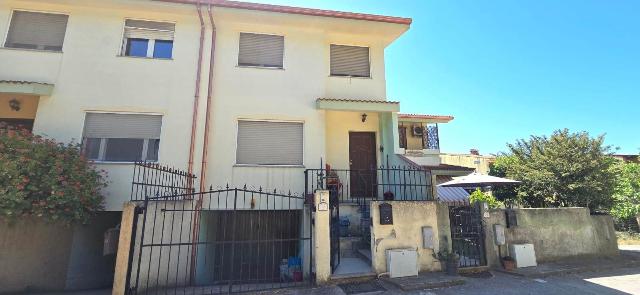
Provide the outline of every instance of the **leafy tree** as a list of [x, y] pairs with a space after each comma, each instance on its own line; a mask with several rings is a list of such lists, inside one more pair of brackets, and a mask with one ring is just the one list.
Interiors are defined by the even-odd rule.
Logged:
[[492, 173], [498, 174], [521, 181], [520, 185], [514, 187], [515, 196], [510, 198], [520, 201], [523, 205], [533, 207], [547, 207], [574, 206], [587, 207], [592, 210], [601, 210], [610, 208], [614, 202], [612, 197], [616, 180], [616, 169], [615, 160], [610, 155], [610, 147], [604, 145], [604, 136], [590, 137], [588, 133], [584, 132], [571, 133], [566, 129], [555, 131], [550, 137], [542, 136], [532, 136], [527, 140], [519, 140], [514, 144], [508, 144], [509, 152], [498, 157]]
[[486, 202], [489, 208], [493, 209], [500, 208], [504, 206], [504, 204], [496, 199], [492, 194], [485, 193], [483, 192], [478, 188], [470, 195], [470, 203], [482, 202]]
[[82, 156], [80, 146], [76, 144], [62, 144], [50, 139], [32, 135], [25, 131], [8, 130], [0, 125], [0, 217], [9, 220], [29, 216], [34, 216], [49, 221], [58, 221], [69, 224], [79, 222], [86, 222], [95, 211], [102, 209], [103, 197], [99, 191], [106, 185], [104, 173], [96, 171], [90, 163]]
[[[506, 154], [500, 154], [490, 166], [489, 169], [489, 174], [493, 176], [508, 178], [507, 173], [507, 169], [516, 165], [517, 158], [515, 156]], [[513, 205], [518, 204], [523, 202], [519, 199], [516, 190], [516, 186], [512, 185], [508, 185], [506, 186], [496, 186], [492, 188], [492, 193], [496, 199], [502, 202], [507, 205]]]
[[615, 203], [611, 211], [612, 215], [619, 219], [626, 220], [639, 216], [640, 212], [640, 164], [636, 163], [628, 163], [620, 162], [620, 171], [614, 191], [613, 197]]

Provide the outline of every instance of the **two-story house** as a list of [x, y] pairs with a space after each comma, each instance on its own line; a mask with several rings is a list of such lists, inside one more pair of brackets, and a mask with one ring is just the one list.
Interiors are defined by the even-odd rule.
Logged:
[[[122, 204], [130, 199], [134, 161], [146, 161], [163, 163], [197, 175], [197, 189], [230, 185], [268, 188], [307, 194], [318, 168], [323, 176], [336, 171], [348, 200], [385, 194], [386, 189], [379, 186], [379, 175], [368, 175], [361, 171], [408, 164], [400, 155], [419, 156], [430, 166], [439, 166], [439, 143], [436, 123], [446, 123], [453, 118], [445, 116], [399, 115], [401, 98], [387, 98], [385, 78], [385, 48], [409, 29], [412, 19], [396, 17], [218, 0], [102, 1], [4, 0], [0, 5], [0, 122], [21, 126], [63, 142], [82, 142], [87, 157], [108, 172], [109, 186], [104, 191], [106, 208], [91, 225], [77, 228], [70, 246], [73, 250], [65, 274], [65, 288], [82, 288], [103, 285], [109, 281], [109, 268], [112, 262], [98, 255], [105, 229], [118, 225]], [[350, 223], [355, 224], [367, 213], [360, 212]], [[94, 246], [93, 252], [76, 248]], [[344, 208], [344, 212], [360, 210]]]

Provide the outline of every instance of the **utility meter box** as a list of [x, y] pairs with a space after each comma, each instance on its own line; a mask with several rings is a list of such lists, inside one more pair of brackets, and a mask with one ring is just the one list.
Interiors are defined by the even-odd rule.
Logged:
[[537, 263], [535, 254], [534, 245], [532, 244], [513, 244], [509, 246], [509, 251], [511, 256], [516, 262], [517, 268], [537, 266]]
[[391, 278], [399, 277], [416, 276], [418, 275], [418, 267], [417, 260], [418, 262], [417, 251], [414, 249], [390, 249], [386, 251], [387, 265], [387, 270]]
[[500, 246], [505, 244], [506, 243], [505, 232], [504, 226], [500, 224], [494, 224], [494, 235], [495, 239], [494, 241], [496, 245]]

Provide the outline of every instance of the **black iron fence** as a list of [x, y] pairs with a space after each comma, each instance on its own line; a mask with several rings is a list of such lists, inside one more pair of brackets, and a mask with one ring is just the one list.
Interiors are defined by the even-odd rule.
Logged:
[[431, 177], [430, 172], [420, 167], [406, 166], [381, 166], [375, 169], [360, 170], [332, 169], [328, 168], [322, 169], [305, 169], [305, 190], [308, 195], [317, 190], [328, 190], [335, 194], [337, 199], [341, 203], [351, 203], [362, 204], [369, 201], [382, 200], [420, 201], [433, 200]]
[[144, 201], [146, 196], [176, 196], [180, 195], [188, 197], [195, 192], [194, 185], [196, 176], [172, 167], [152, 162], [136, 162], [134, 165], [132, 185], [131, 198], [132, 201]]
[[459, 267], [474, 267], [486, 265], [486, 259], [484, 241], [484, 229], [480, 203], [464, 206], [450, 206], [449, 211], [452, 245], [452, 251], [460, 256]]
[[158, 194], [145, 196], [138, 217], [142, 219], [136, 231], [136, 240], [129, 271], [128, 289], [130, 294], [164, 294], [168, 293], [209, 294], [245, 292], [304, 285], [311, 283], [311, 262], [312, 255], [310, 206], [304, 197], [275, 191], [252, 190], [246, 187], [211, 189], [207, 191], [167, 195]]

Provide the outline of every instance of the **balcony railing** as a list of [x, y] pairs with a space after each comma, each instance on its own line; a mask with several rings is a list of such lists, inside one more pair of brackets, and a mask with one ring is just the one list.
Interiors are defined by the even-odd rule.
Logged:
[[342, 203], [350, 203], [363, 204], [368, 201], [379, 200], [387, 200], [416, 201], [433, 200], [431, 177], [430, 172], [419, 167], [399, 166], [382, 166], [376, 169], [360, 170], [334, 169], [327, 168], [323, 169], [305, 169], [305, 190], [308, 195], [317, 190], [329, 190]]

